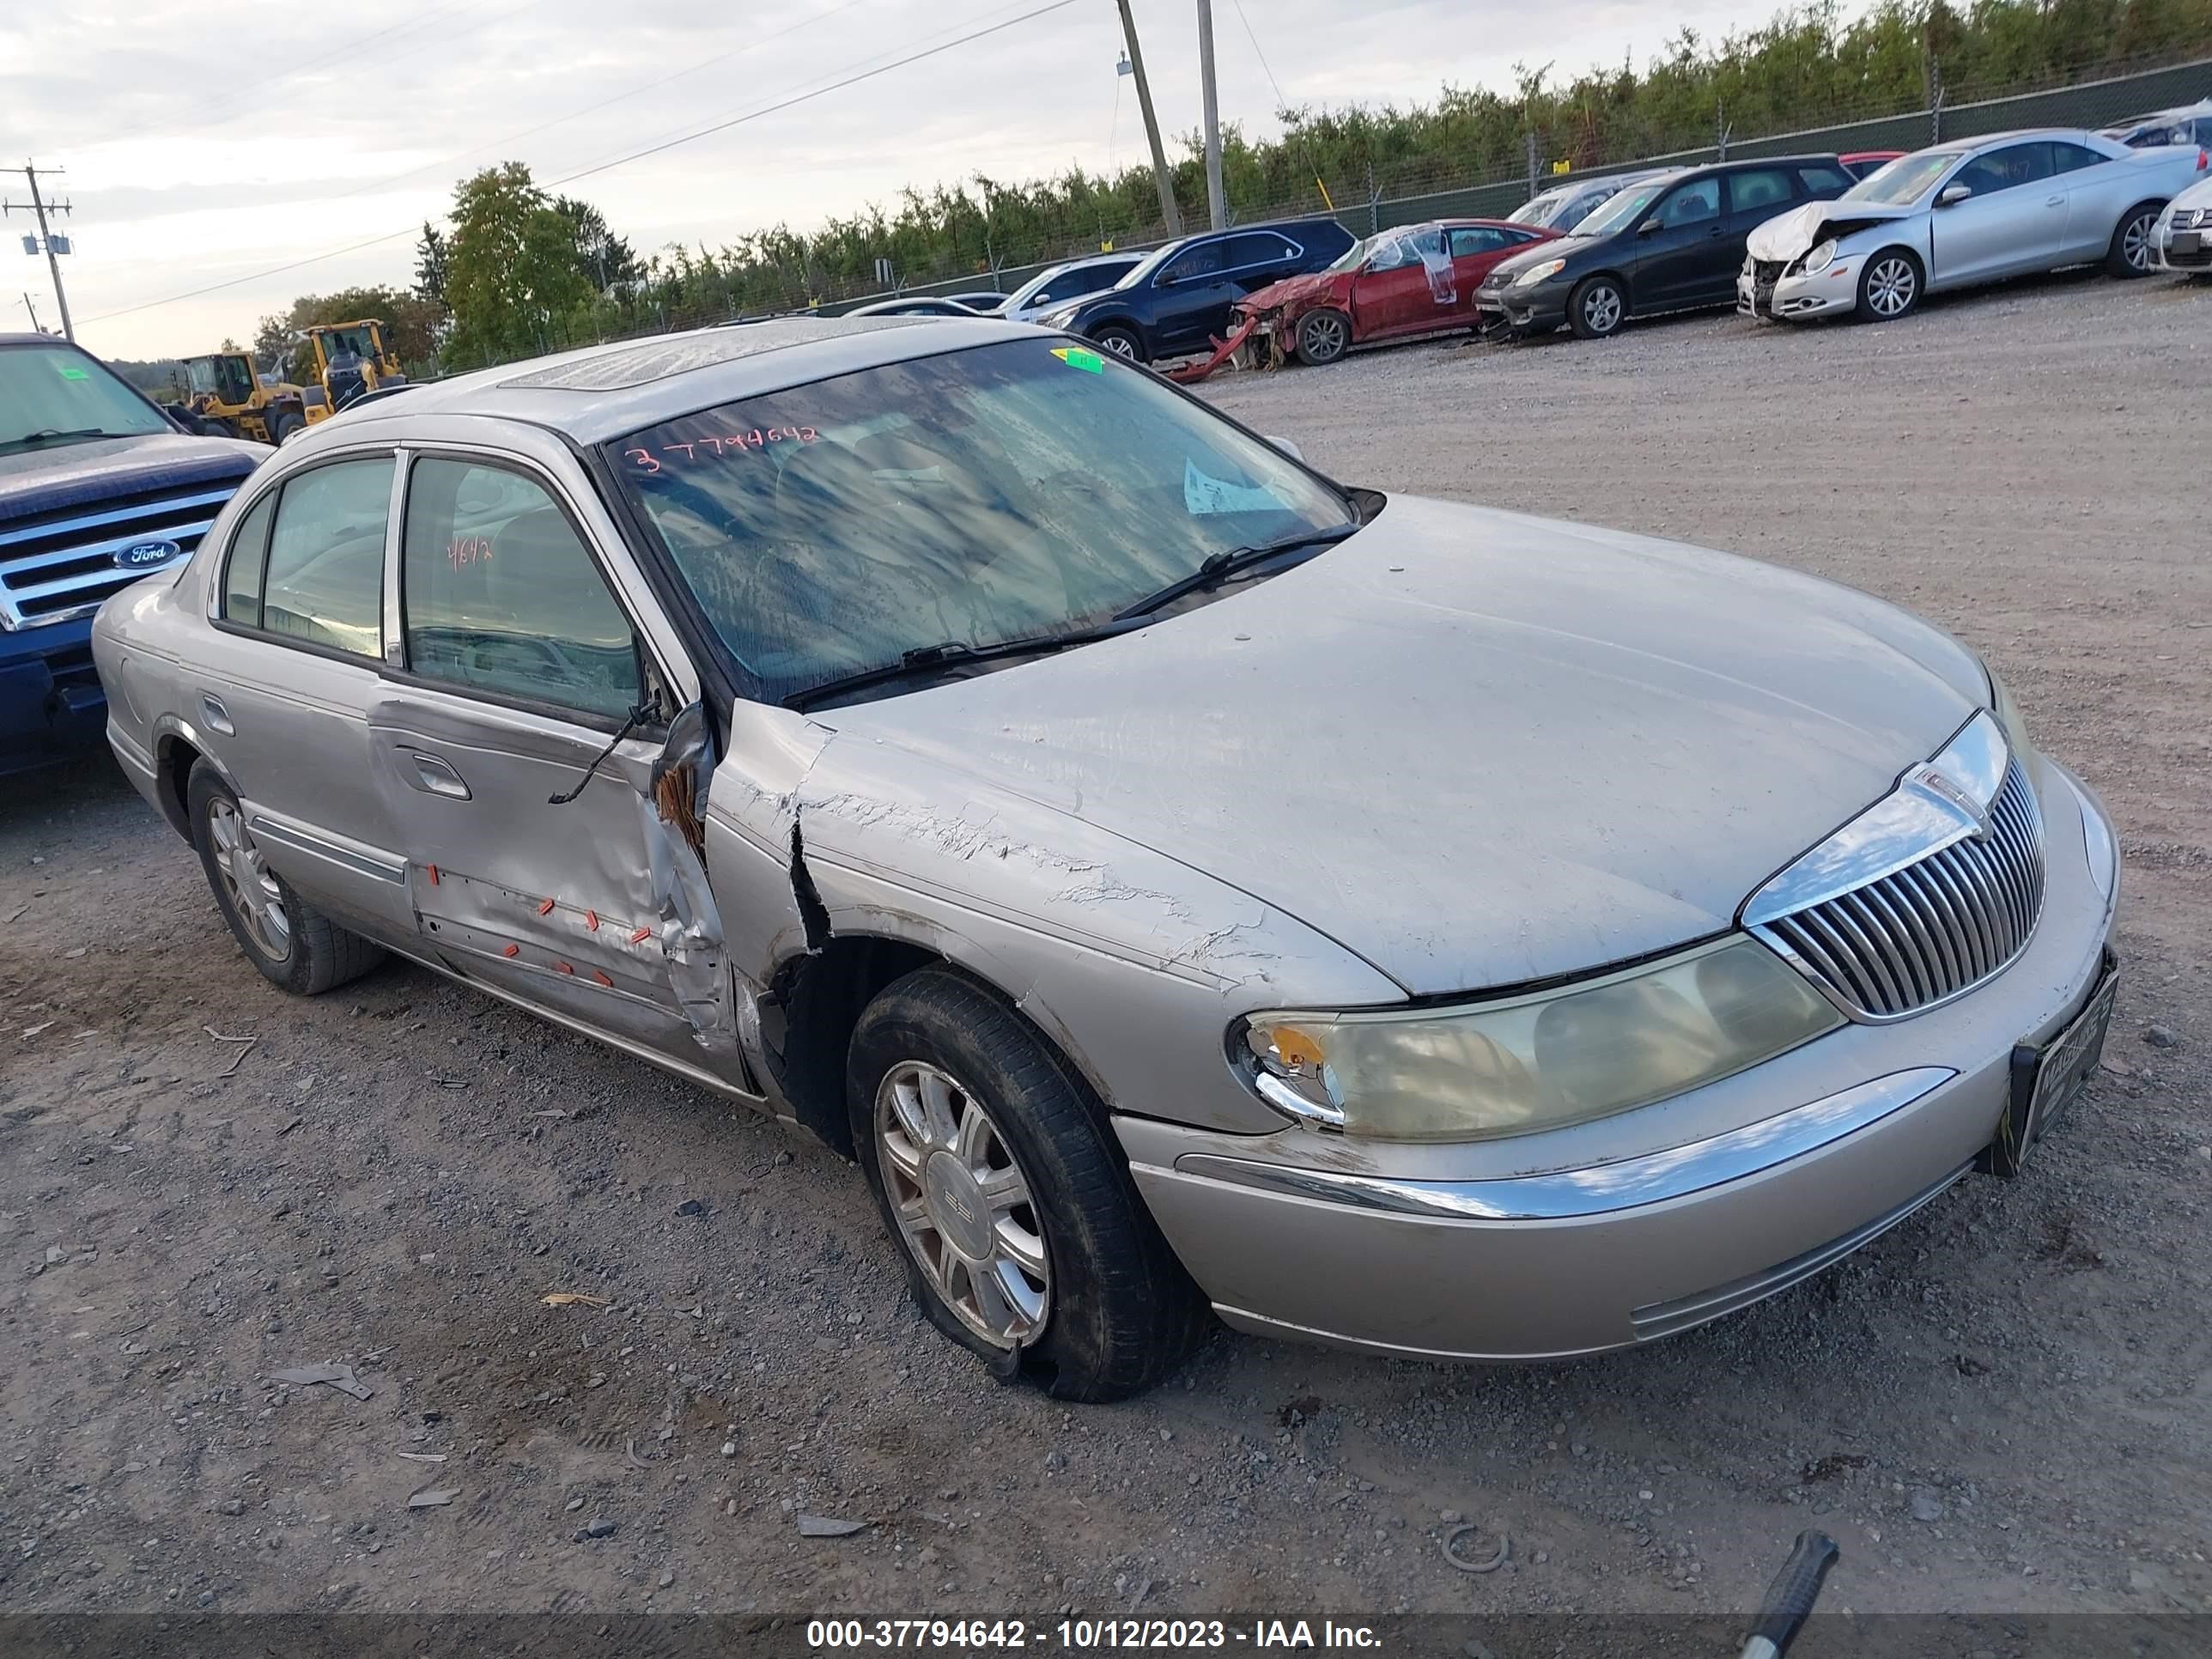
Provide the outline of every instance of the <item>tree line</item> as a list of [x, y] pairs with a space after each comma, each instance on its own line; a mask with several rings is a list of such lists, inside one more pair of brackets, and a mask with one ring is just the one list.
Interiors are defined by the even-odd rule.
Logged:
[[[1237, 218], [1364, 203], [1370, 190], [1383, 194], [1518, 174], [1534, 133], [1540, 156], [1580, 167], [1706, 145], [1723, 120], [1741, 137], [1917, 107], [1939, 82], [1954, 103], [2094, 72], [2099, 66], [2212, 48], [2212, 0], [1887, 0], [1847, 21], [1833, 0], [1784, 9], [1763, 25], [1712, 41], [1687, 28], [1641, 70], [1630, 61], [1560, 81], [1553, 64], [1517, 66], [1510, 89], [1443, 88], [1433, 102], [1279, 110], [1280, 136], [1256, 141], [1234, 127], [1224, 131], [1224, 181]], [[375, 315], [387, 320], [410, 373], [457, 372], [623, 335], [821, 304], [878, 289], [877, 261], [888, 258], [901, 282], [989, 278], [1000, 270], [1163, 234], [1150, 167], [1101, 175], [1079, 167], [1025, 182], [988, 178], [901, 191], [896, 200], [804, 230], [784, 224], [743, 234], [721, 247], [675, 246], [641, 258], [592, 204], [544, 191], [521, 162], [506, 162], [459, 183], [447, 224], [423, 226], [412, 285], [305, 296], [262, 323], [254, 343], [258, 358], [301, 379], [307, 368], [297, 331], [310, 324]], [[1202, 147], [1194, 132], [1182, 137], [1171, 170], [1187, 218], [1203, 212]]]

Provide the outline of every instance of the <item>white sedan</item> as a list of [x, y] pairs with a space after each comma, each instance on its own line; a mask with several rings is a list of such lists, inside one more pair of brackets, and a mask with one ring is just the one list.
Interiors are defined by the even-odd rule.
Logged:
[[2161, 270], [2202, 277], [2212, 276], [2212, 178], [2177, 195], [2157, 221], [2152, 235], [2152, 250], [2154, 264]]
[[1738, 310], [1759, 319], [1856, 315], [1875, 321], [1892, 321], [1911, 313], [1925, 293], [2100, 261], [2116, 276], [2144, 276], [2153, 266], [2153, 230], [2169, 199], [2205, 177], [2212, 158], [2194, 144], [2133, 149], [2099, 134], [2070, 129], [2005, 133], [1925, 149], [1894, 161], [1834, 200], [1811, 203], [1765, 222], [1752, 233], [1738, 287]]

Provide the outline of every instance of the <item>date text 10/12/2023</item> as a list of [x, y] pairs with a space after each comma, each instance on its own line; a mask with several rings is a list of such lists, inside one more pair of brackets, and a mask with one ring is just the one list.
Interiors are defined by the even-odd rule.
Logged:
[[897, 1649], [973, 1650], [1036, 1648], [1078, 1651], [1188, 1649], [1380, 1649], [1382, 1638], [1371, 1626], [1320, 1620], [1255, 1620], [1248, 1623], [1212, 1620], [1110, 1618], [1030, 1621], [1023, 1620], [939, 1620], [908, 1618], [874, 1620], [810, 1620], [805, 1629], [806, 1647], [814, 1652]]

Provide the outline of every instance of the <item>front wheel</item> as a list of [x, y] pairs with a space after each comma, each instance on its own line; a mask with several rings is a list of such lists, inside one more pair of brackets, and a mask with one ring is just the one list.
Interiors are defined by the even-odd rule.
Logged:
[[1095, 343], [1106, 351], [1127, 360], [1142, 362], [1146, 359], [1141, 343], [1133, 332], [1122, 327], [1110, 325], [1100, 329], [1092, 337]]
[[1626, 297], [1617, 282], [1608, 277], [1595, 277], [1580, 285], [1570, 298], [1568, 319], [1575, 334], [1583, 339], [1603, 339], [1616, 332], [1626, 318]]
[[1323, 366], [1335, 362], [1344, 356], [1351, 342], [1351, 325], [1346, 313], [1332, 308], [1321, 308], [1308, 313], [1298, 323], [1297, 333], [1297, 355], [1301, 360], [1310, 366]]
[[2147, 276], [2152, 269], [2154, 228], [2163, 210], [2162, 203], [2143, 203], [2130, 209], [2115, 228], [2105, 263], [2108, 272], [2115, 277], [2130, 278]]
[[1039, 1375], [1057, 1397], [1093, 1401], [1126, 1397], [1157, 1385], [1180, 1363], [1206, 1329], [1206, 1306], [1146, 1210], [1095, 1098], [1042, 1036], [987, 988], [945, 969], [922, 969], [892, 983], [864, 1011], [848, 1048], [848, 1100], [854, 1141], [888, 1230], [901, 1246], [913, 1295], [938, 1329], [1011, 1373], [1023, 1368]]
[[1862, 272], [1858, 298], [1858, 315], [1873, 323], [1894, 321], [1907, 316], [1916, 308], [1924, 286], [1918, 261], [1908, 252], [1893, 248], [1882, 251], [1867, 261]]
[[210, 763], [196, 763], [186, 784], [192, 838], [219, 908], [240, 947], [264, 977], [295, 995], [319, 994], [368, 971], [382, 959], [383, 951], [369, 941], [345, 930], [306, 902], [268, 863], [253, 836], [237, 797]]

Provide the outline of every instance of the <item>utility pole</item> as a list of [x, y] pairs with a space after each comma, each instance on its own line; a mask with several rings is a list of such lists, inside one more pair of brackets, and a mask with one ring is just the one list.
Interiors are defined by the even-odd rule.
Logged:
[[1166, 232], [1169, 239], [1179, 239], [1184, 232], [1146, 72], [1130, 0], [1117, 0], [1125, 34], [1125, 40], [1152, 154], [1158, 191]]
[[[58, 264], [58, 250], [50, 231], [47, 216], [48, 206], [40, 193], [39, 170], [28, 160], [21, 170], [27, 181], [31, 197], [31, 208], [39, 227], [38, 242], [46, 255], [65, 338], [74, 343], [74, 331]], [[54, 212], [65, 215], [72, 211], [70, 203], [58, 201], [52, 204]], [[20, 210], [20, 204], [0, 202], [0, 211], [11, 212]], [[61, 170], [48, 169], [49, 177]]]
[[1210, 224], [1215, 231], [1226, 228], [1227, 220], [1223, 182], [1211, 0], [1196, 0], [1202, 97], [1205, 155]]
[[22, 295], [22, 300], [29, 314], [33, 332], [43, 333], [31, 295], [27, 289]]

